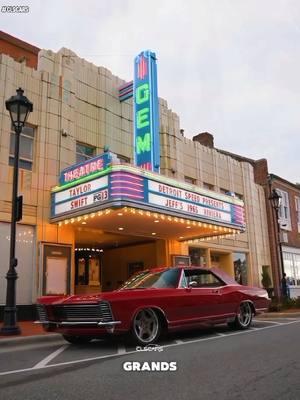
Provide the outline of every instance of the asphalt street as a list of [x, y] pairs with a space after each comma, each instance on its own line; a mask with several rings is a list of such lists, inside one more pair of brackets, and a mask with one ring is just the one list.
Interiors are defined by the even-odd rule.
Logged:
[[[185, 399], [244, 400], [300, 400], [300, 317], [279, 319], [255, 320], [251, 329], [246, 331], [232, 331], [225, 326], [182, 333], [173, 334], [159, 343], [160, 347], [147, 351], [138, 351], [121, 339], [94, 341], [87, 345], [75, 346], [67, 343], [58, 336], [49, 337], [36, 341], [13, 341], [4, 343], [0, 341], [0, 398], [31, 400], [40, 399], [47, 400], [58, 399], [87, 400], [100, 399], [111, 400], [128, 399], [132, 400], [165, 399], [180, 400]], [[133, 365], [140, 367], [149, 365], [153, 362], [176, 363], [176, 371], [125, 371], [125, 367], [131, 369]]]

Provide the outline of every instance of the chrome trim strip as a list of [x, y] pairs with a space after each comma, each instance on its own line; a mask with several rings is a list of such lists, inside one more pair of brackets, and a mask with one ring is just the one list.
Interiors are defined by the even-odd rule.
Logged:
[[104, 326], [113, 325], [121, 324], [121, 321], [113, 321], [109, 322], [100, 322], [96, 325], [100, 326]]
[[87, 321], [88, 322], [83, 322], [73, 321], [75, 322], [69, 321], [63, 321], [59, 322], [51, 321], [34, 321], [35, 324], [50, 324], [59, 326], [72, 325], [94, 325], [102, 327], [111, 326], [118, 325], [116, 324], [121, 324], [121, 321], [101, 322], [96, 322], [98, 321], [93, 322]]

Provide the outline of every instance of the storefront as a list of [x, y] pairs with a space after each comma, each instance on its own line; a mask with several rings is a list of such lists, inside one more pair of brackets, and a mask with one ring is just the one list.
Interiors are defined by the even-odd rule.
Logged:
[[[67, 274], [71, 278], [70, 290], [79, 293], [87, 293], [117, 289], [132, 273], [142, 269], [162, 265], [190, 264], [195, 261], [189, 252], [188, 242], [193, 239], [213, 237], [223, 237], [240, 233], [245, 229], [243, 202], [239, 199], [200, 188], [137, 167], [115, 163], [113, 155], [109, 152], [66, 169], [61, 173], [59, 185], [51, 191], [51, 223], [58, 224], [58, 229], [62, 230], [67, 227], [72, 230], [74, 237], [73, 257], [74, 263], [74, 270]], [[220, 263], [229, 273], [234, 274], [233, 263]], [[69, 290], [66, 282], [65, 293]]]
[[284, 266], [284, 272], [286, 273], [287, 281], [289, 289], [289, 294], [291, 298], [298, 298], [300, 295], [300, 249], [286, 246], [282, 246], [282, 250]]

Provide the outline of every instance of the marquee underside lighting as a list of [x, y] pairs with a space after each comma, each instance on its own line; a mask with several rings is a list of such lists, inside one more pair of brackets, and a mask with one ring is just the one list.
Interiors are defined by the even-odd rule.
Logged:
[[[82, 224], [82, 220], [86, 222], [86, 227], [89, 228], [89, 221], [93, 221], [96, 220], [100, 229], [102, 226], [101, 219], [109, 216], [111, 225], [113, 228], [115, 220], [115, 230], [119, 230], [120, 220], [124, 217], [132, 215], [135, 219], [136, 223], [140, 225], [139, 221], [147, 220], [152, 222], [156, 226], [155, 231], [156, 231], [155, 236], [160, 237], [159, 229], [163, 226], [170, 226], [177, 237], [177, 240], [191, 244], [200, 241], [205, 241], [209, 239], [213, 240], [218, 238], [221, 239], [241, 233], [242, 232], [238, 229], [211, 224], [173, 216], [166, 214], [149, 211], [133, 207], [122, 207], [124, 208], [102, 210], [98, 212], [86, 214], [75, 218], [69, 218], [57, 223], [61, 227], [69, 225], [73, 226]], [[177, 234], [176, 225], [178, 226], [178, 232], [183, 232], [182, 229], [190, 228], [182, 237], [180, 233]], [[122, 233], [128, 234], [128, 230], [122, 228]], [[149, 237], [153, 236], [153, 230], [149, 232]], [[193, 229], [193, 233], [189, 232]]]

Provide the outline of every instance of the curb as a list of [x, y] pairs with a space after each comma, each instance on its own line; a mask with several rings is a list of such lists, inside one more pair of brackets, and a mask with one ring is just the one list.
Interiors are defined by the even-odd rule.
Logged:
[[14, 337], [6, 338], [4, 339], [0, 338], [0, 348], [1, 346], [2, 345], [18, 344], [27, 343], [34, 343], [49, 342], [55, 341], [59, 338], [62, 338], [61, 334], [56, 333], [52, 333], [50, 334], [46, 334], [36, 335], [26, 336]]
[[275, 318], [273, 319], [280, 318], [296, 318], [300, 317], [300, 312], [287, 312], [266, 312], [268, 313], [264, 313], [257, 316], [255, 318]]

